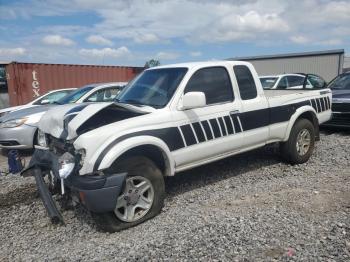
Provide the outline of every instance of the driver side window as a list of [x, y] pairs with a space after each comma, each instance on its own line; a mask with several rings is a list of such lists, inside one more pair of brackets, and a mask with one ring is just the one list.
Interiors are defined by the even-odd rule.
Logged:
[[118, 95], [121, 89], [120, 87], [108, 87], [110, 88], [101, 89], [97, 91], [88, 97], [85, 101], [86, 102], [110, 102], [114, 100], [117, 95]]
[[287, 77], [282, 77], [278, 84], [277, 89], [287, 89], [288, 85], [287, 81]]
[[188, 82], [185, 89], [185, 93], [192, 92], [203, 92], [206, 97], [206, 101], [207, 105], [228, 102], [232, 102], [234, 98], [232, 85], [227, 71], [224, 67], [213, 67], [209, 68], [204, 68], [199, 70], [194, 73]]

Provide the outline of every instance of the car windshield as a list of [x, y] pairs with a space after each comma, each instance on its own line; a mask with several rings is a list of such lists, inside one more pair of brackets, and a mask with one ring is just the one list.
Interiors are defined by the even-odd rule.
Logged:
[[69, 94], [60, 99], [56, 102], [54, 103], [61, 104], [65, 104], [74, 103], [84, 95], [88, 92], [92, 90], [95, 87], [93, 86], [88, 86], [80, 88]]
[[266, 89], [271, 89], [274, 85], [276, 82], [278, 78], [276, 77], [261, 77], [260, 80], [263, 88]]
[[330, 83], [328, 87], [331, 89], [337, 89], [342, 90], [340, 89], [346, 90], [350, 90], [350, 74], [345, 74], [337, 77]]
[[150, 106], [156, 108], [163, 108], [170, 100], [179, 84], [188, 70], [187, 68], [164, 68], [160, 69], [155, 69], [147, 70], [142, 73], [125, 87], [123, 91], [117, 96], [116, 102], [123, 103], [132, 104], [138, 106]]

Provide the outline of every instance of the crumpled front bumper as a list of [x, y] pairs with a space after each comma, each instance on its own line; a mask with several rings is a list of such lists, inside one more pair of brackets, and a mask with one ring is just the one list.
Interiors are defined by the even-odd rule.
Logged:
[[[123, 189], [127, 173], [113, 174], [107, 174], [101, 175], [95, 174], [82, 176], [78, 175], [78, 171], [74, 169], [71, 174], [64, 181], [64, 186], [69, 189], [70, 194], [76, 196], [83, 205], [90, 211], [98, 213], [113, 211], [116, 205], [117, 199]], [[35, 176], [37, 187], [45, 207], [50, 218], [53, 223], [64, 222], [62, 216], [55, 203], [49, 190], [47, 185], [44, 181], [43, 177], [51, 171], [55, 177], [59, 180], [59, 171], [60, 165], [58, 156], [48, 150], [36, 149], [30, 162], [28, 167], [21, 172], [21, 176]]]

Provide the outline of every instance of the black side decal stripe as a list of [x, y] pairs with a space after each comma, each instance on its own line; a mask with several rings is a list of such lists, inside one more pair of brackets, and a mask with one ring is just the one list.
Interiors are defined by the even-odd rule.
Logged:
[[236, 133], [242, 132], [242, 130], [241, 130], [236, 116], [232, 116], [231, 114], [231, 116], [234, 126]]
[[230, 120], [229, 116], [224, 116], [224, 120], [227, 128], [227, 131], [229, 135], [234, 134], [234, 133], [231, 120]]
[[214, 139], [213, 138], [211, 130], [207, 121], [201, 121], [201, 123], [205, 131], [207, 139], [210, 140]]
[[135, 136], [147, 135], [157, 137], [165, 142], [168, 146], [170, 151], [174, 151], [185, 147], [185, 144], [184, 144], [180, 133], [177, 127], [170, 127], [168, 128], [157, 129], [151, 130], [146, 130], [128, 134], [126, 134], [116, 139], [107, 146], [101, 153], [94, 164], [93, 171], [97, 171], [99, 166], [103, 159], [106, 155], [115, 145], [124, 140]]
[[192, 124], [193, 128], [195, 132], [199, 143], [202, 142], [206, 141], [205, 136], [199, 123], [200, 122], [196, 122]]
[[222, 118], [220, 116], [218, 119], [221, 129], [223, 136], [227, 136], [227, 132]]
[[187, 125], [180, 126], [182, 132], [185, 138], [185, 139], [187, 146], [193, 145], [197, 143], [191, 127], [188, 123]]
[[216, 118], [212, 119], [209, 120], [209, 121], [213, 131], [215, 139], [216, 138], [217, 138], [221, 137], [220, 130], [218, 124], [216, 120]]
[[314, 99], [311, 99], [311, 102], [312, 106], [317, 113], [317, 109], [316, 104]]
[[324, 101], [321, 97], [319, 100], [320, 100], [321, 108], [322, 108], [322, 112], [326, 110], [325, 107]]

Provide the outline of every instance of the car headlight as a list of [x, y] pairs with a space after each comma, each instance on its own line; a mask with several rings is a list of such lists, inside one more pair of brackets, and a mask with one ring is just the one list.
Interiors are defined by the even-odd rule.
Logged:
[[38, 145], [44, 147], [48, 147], [48, 143], [47, 138], [44, 132], [39, 129], [37, 135], [37, 141]]
[[0, 128], [12, 128], [20, 126], [24, 124], [27, 120], [27, 118], [18, 118], [20, 119], [15, 119], [6, 121], [0, 124]]
[[77, 154], [80, 155], [80, 160], [79, 162], [80, 166], [83, 166], [86, 156], [86, 150], [84, 149], [79, 149], [78, 151], [77, 149]]
[[66, 179], [72, 172], [74, 168], [75, 164], [75, 160], [74, 156], [67, 152], [66, 152], [61, 156], [60, 156], [58, 160], [59, 164], [59, 175], [61, 179]]

